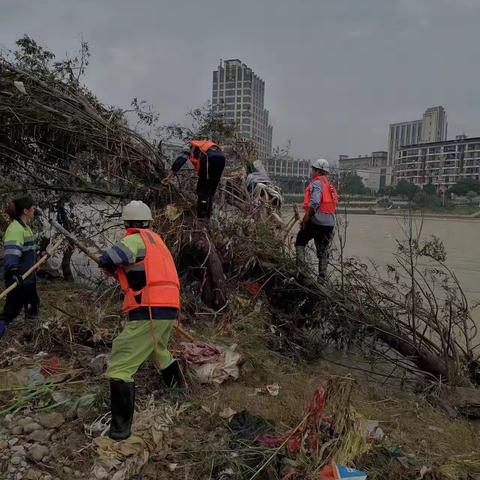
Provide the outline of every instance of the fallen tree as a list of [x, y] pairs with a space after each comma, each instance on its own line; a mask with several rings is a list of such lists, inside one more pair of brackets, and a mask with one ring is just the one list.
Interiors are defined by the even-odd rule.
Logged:
[[[191, 137], [210, 138], [226, 147], [229, 160], [213, 221], [209, 227], [197, 221], [193, 212], [195, 178], [189, 170], [180, 176], [181, 187], [161, 185], [168, 164], [157, 145], [129, 127], [128, 116], [131, 112], [103, 105], [81, 82], [81, 75], [88, 62], [88, 48], [84, 45], [78, 59], [54, 63], [52, 55], [27, 37], [19, 41], [19, 49], [8, 57], [0, 57], [0, 172], [3, 178], [0, 192], [5, 199], [20, 191], [35, 191], [43, 212], [54, 215], [70, 230], [105, 245], [112, 239], [108, 234], [117, 228], [121, 204], [128, 199], [143, 199], [155, 211], [155, 226], [162, 234], [174, 254], [184, 286], [184, 313], [192, 322], [199, 312], [228, 322], [231, 295], [246, 285], [254, 286], [257, 296], [264, 292], [268, 302], [266, 306], [274, 330], [272, 344], [290, 355], [313, 358], [320, 356], [324, 342], [345, 345], [359, 345], [402, 367], [451, 384], [470, 385], [479, 355], [475, 327], [468, 303], [455, 277], [445, 264], [445, 255], [438, 241], [422, 243], [411, 227], [405, 244], [400, 242], [396, 265], [390, 266], [388, 277], [354, 260], [343, 258], [341, 246], [339, 266], [327, 285], [321, 285], [307, 276], [299, 276], [283, 231], [267, 212], [271, 211], [268, 201], [252, 202], [244, 183], [246, 166], [257, 158], [252, 143], [242, 139], [236, 130], [210, 111], [194, 110], [192, 127], [172, 126], [163, 131], [180, 139]], [[154, 126], [155, 114], [136, 100], [132, 109], [138, 116], [140, 125]], [[62, 267], [67, 276], [72, 249], [67, 246]], [[434, 262], [425, 270], [420, 263], [423, 257]], [[438, 282], [442, 295], [433, 287]]]

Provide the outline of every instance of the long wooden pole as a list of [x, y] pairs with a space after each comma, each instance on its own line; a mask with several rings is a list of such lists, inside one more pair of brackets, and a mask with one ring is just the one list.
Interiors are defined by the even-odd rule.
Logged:
[[[99, 258], [93, 253], [79, 240], [73, 234], [68, 231], [56, 221], [51, 221], [52, 225], [61, 233], [70, 240], [83, 252], [96, 263], [99, 264]], [[186, 331], [178, 324], [176, 324], [176, 328], [178, 332], [191, 342], [195, 341], [191, 334]]]
[[55, 228], [72, 242], [76, 246], [84, 253], [96, 263], [99, 264], [99, 257], [92, 252], [79, 240], [71, 233], [68, 231], [56, 221], [52, 220], [51, 223], [54, 228]]
[[[30, 275], [42, 266], [47, 260], [60, 246], [63, 243], [64, 239], [60, 238], [51, 248], [47, 248], [47, 253], [43, 256], [29, 269], [21, 276], [23, 280], [27, 279]], [[13, 290], [19, 285], [15, 282], [6, 289], [0, 294], [0, 299], [3, 299], [5, 297]]]

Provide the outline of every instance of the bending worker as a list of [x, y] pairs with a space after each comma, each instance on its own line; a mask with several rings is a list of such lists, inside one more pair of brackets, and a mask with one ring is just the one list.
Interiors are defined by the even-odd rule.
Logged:
[[191, 161], [198, 175], [197, 192], [197, 214], [198, 218], [210, 218], [213, 206], [213, 199], [224, 169], [226, 161], [225, 156], [220, 146], [208, 140], [192, 140], [187, 142], [188, 148], [176, 159], [171, 168], [171, 173], [164, 179], [163, 183], [167, 184], [171, 179], [183, 166], [187, 160]]
[[148, 359], [153, 359], [160, 370], [165, 383], [170, 387], [176, 386], [182, 389], [186, 387], [185, 380], [179, 365], [168, 350], [168, 343], [174, 327], [180, 305], [179, 281], [172, 255], [158, 234], [150, 229], [152, 218], [151, 209], [141, 201], [133, 201], [124, 207], [122, 215], [126, 230], [123, 240], [101, 254], [99, 266], [111, 274], [115, 273], [124, 295], [123, 311], [128, 317], [128, 323], [118, 337], [113, 341], [111, 358], [105, 375], [110, 379], [111, 405], [112, 418], [109, 436], [116, 441], [130, 437], [135, 401], [135, 389], [133, 377], [141, 365]]
[[0, 337], [4, 335], [7, 327], [24, 309], [28, 318], [33, 319], [38, 315], [39, 299], [36, 286], [36, 276], [34, 272], [24, 281], [21, 276], [35, 264], [37, 256], [37, 250], [35, 238], [29, 225], [34, 216], [34, 203], [31, 197], [25, 196], [13, 200], [7, 209], [7, 213], [11, 220], [4, 236], [4, 278], [7, 289], [13, 282], [19, 285], [7, 295], [6, 301], [3, 311], [0, 315]]
[[329, 181], [327, 176], [330, 172], [329, 162], [324, 159], [313, 160], [311, 167], [311, 180], [305, 191], [303, 207], [305, 211], [300, 230], [295, 241], [297, 263], [300, 268], [306, 268], [306, 254], [305, 249], [308, 243], [313, 239], [315, 243], [316, 251], [319, 262], [319, 280], [324, 281], [326, 276], [326, 272], [328, 263], [328, 252], [335, 224], [335, 214], [338, 204], [338, 197], [336, 189]]

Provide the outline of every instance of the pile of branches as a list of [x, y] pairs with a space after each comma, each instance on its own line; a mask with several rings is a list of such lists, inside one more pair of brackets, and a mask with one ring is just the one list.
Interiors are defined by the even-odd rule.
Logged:
[[[105, 106], [79, 81], [88, 59], [88, 48], [83, 45], [79, 58], [55, 63], [51, 54], [27, 37], [19, 42], [17, 51], [0, 59], [0, 193], [9, 198], [18, 191], [34, 190], [41, 207], [46, 211], [52, 208], [65, 227], [104, 244], [112, 240], [106, 232], [117, 229], [121, 203], [134, 198], [146, 201], [154, 209], [156, 225], [174, 254], [184, 286], [185, 311], [193, 318], [200, 309], [216, 318], [221, 314], [227, 319], [233, 293], [244, 284], [255, 285], [258, 293], [265, 292], [273, 330], [287, 343], [304, 343], [292, 347], [296, 355], [305, 351], [306, 340], [310, 341], [310, 356], [320, 356], [323, 341], [335, 342], [340, 346], [356, 341], [373, 347], [378, 340], [382, 346], [376, 350], [390, 361], [403, 362], [446, 382], [468, 384], [478, 360], [478, 348], [473, 345], [474, 325], [458, 284], [443, 288], [447, 295], [440, 306], [428, 275], [439, 277], [439, 271], [447, 267], [432, 245], [428, 249], [411, 236], [391, 272], [394, 280], [385, 280], [357, 262], [344, 259], [341, 245], [339, 269], [326, 286], [305, 275], [299, 275], [278, 216], [264, 214], [269, 205], [251, 204], [246, 187], [243, 167], [254, 162], [257, 156], [251, 143], [241, 138], [236, 130], [210, 112], [193, 111], [193, 127], [170, 126], [165, 130], [180, 140], [193, 137], [210, 138], [226, 146], [230, 162], [225, 173], [214, 219], [208, 226], [197, 221], [194, 214], [194, 174], [186, 170], [173, 186], [162, 186], [161, 181], [168, 166], [159, 146], [130, 127], [129, 113], [136, 113], [141, 126], [154, 126], [156, 115], [135, 99], [131, 112]], [[439, 263], [427, 276], [419, 276], [419, 258], [429, 252]], [[397, 353], [395, 357], [385, 350], [385, 346]], [[316, 335], [320, 340], [312, 346], [311, 340]], [[64, 254], [71, 256], [72, 246]]]

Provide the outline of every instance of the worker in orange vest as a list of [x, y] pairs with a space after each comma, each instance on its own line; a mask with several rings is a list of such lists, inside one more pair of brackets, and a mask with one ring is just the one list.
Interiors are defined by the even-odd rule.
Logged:
[[171, 178], [183, 167], [187, 160], [191, 161], [198, 175], [197, 190], [197, 214], [198, 218], [210, 218], [213, 206], [213, 199], [225, 167], [226, 160], [221, 148], [218, 144], [207, 140], [191, 140], [187, 142], [187, 147], [181, 155], [177, 157], [171, 168], [171, 173], [164, 179], [162, 183], [166, 184], [170, 182]]
[[119, 282], [124, 295], [122, 310], [128, 319], [126, 326], [112, 343], [112, 354], [108, 364], [106, 375], [110, 382], [112, 420], [109, 435], [112, 439], [121, 440], [130, 437], [135, 403], [135, 387], [133, 377], [141, 365], [148, 359], [152, 359], [158, 367], [167, 386], [186, 389], [185, 379], [178, 363], [168, 349], [169, 340], [174, 328], [180, 306], [180, 289], [178, 276], [171, 253], [158, 234], [149, 229], [153, 218], [149, 207], [141, 201], [133, 201], [124, 207], [122, 216], [126, 229], [123, 240], [101, 254], [99, 264], [107, 273], [115, 275]]
[[319, 262], [319, 280], [324, 281], [326, 277], [326, 273], [328, 262], [328, 252], [330, 243], [333, 237], [333, 233], [336, 219], [335, 214], [338, 204], [338, 197], [336, 189], [329, 181], [327, 176], [330, 172], [330, 167], [328, 161], [324, 159], [313, 160], [311, 167], [311, 180], [305, 191], [303, 207], [305, 212], [295, 243], [296, 251], [297, 264], [301, 269], [305, 269], [306, 265], [306, 254], [305, 249], [308, 243], [313, 239], [315, 243], [317, 255]]

